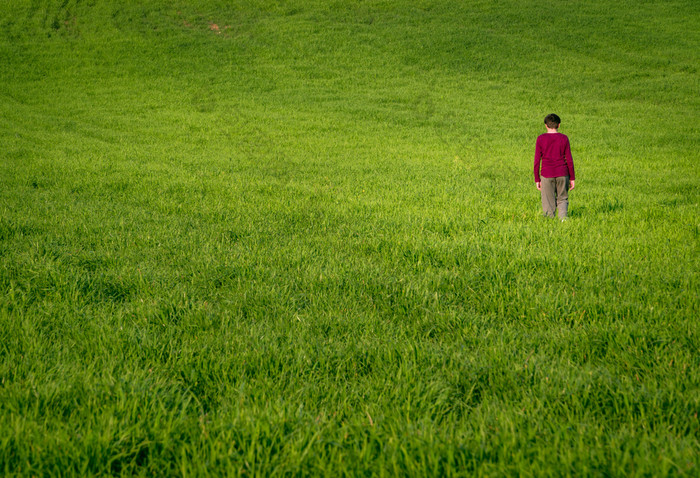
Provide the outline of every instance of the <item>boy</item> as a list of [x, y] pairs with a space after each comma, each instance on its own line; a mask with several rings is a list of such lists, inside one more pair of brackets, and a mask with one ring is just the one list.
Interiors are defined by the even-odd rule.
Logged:
[[[536, 188], [541, 191], [541, 198], [544, 216], [553, 218], [557, 208], [559, 218], [563, 221], [567, 219], [568, 205], [568, 191], [575, 188], [575, 176], [573, 160], [571, 153], [569, 140], [567, 136], [558, 132], [561, 121], [557, 114], [549, 114], [543, 119], [548, 132], [537, 137], [534, 164], [534, 173]], [[540, 163], [542, 168], [540, 177]]]

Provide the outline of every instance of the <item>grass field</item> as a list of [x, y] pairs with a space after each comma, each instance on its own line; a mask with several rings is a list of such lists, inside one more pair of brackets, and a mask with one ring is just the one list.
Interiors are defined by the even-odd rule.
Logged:
[[[699, 197], [700, 151], [700, 4], [696, 1], [565, 1], [545, 5], [531, 0], [334, 0], [178, 1], [4, 0], [0, 2], [0, 473], [11, 476], [161, 475], [492, 476], [700, 476]], [[561, 129], [571, 140], [577, 175], [568, 222], [544, 220], [532, 175], [535, 137], [544, 132], [543, 117], [553, 111], [563, 118]]]

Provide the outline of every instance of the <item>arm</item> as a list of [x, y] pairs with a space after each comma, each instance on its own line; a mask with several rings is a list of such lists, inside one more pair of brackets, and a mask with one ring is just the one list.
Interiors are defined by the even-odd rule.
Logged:
[[537, 188], [539, 191], [541, 182], [540, 177], [540, 164], [542, 156], [542, 150], [540, 142], [538, 137], [536, 144], [536, 149], [534, 159], [534, 177]]
[[572, 156], [571, 151], [570, 144], [567, 137], [567, 140], [565, 146], [565, 158], [569, 174], [571, 185], [570, 189], [573, 189], [574, 185], [575, 175], [574, 165]]

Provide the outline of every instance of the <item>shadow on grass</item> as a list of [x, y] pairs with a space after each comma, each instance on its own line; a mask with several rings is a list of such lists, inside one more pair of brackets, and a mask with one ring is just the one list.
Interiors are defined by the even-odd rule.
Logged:
[[582, 218], [594, 216], [605, 215], [619, 212], [623, 210], [624, 204], [615, 198], [614, 200], [605, 201], [593, 206], [579, 205], [569, 208], [568, 215], [571, 218]]

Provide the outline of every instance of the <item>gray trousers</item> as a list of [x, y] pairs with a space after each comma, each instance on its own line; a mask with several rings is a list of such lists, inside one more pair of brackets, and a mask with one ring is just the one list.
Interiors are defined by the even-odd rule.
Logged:
[[555, 217], [555, 209], [557, 209], [559, 218], [566, 218], [568, 211], [568, 193], [570, 184], [568, 176], [549, 178], [541, 177], [541, 197], [544, 216]]

